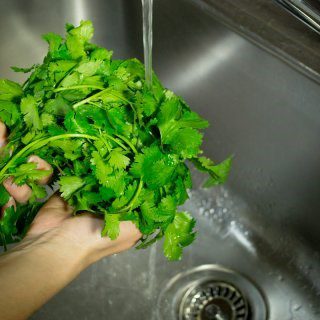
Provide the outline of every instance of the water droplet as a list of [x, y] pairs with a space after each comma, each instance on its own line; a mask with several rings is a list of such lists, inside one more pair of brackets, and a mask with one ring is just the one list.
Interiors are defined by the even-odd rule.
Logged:
[[280, 275], [278, 276], [278, 280], [282, 282], [283, 281], [283, 277], [284, 276]]
[[299, 304], [295, 304], [294, 306], [293, 304], [293, 310], [296, 311], [300, 310], [302, 307], [303, 306]]
[[225, 208], [221, 211], [224, 213], [228, 212], [227, 211], [227, 209]]

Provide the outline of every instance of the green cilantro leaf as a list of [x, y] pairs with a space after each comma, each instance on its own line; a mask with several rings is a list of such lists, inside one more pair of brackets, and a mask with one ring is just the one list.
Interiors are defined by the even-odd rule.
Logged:
[[167, 135], [166, 139], [162, 140], [165, 144], [169, 144], [174, 152], [180, 155], [184, 158], [191, 158], [197, 155], [200, 151], [200, 147], [202, 143], [202, 134], [196, 130], [191, 128], [182, 128], [180, 129], [173, 129], [170, 134]]
[[192, 161], [197, 168], [201, 171], [209, 173], [210, 177], [206, 182], [205, 181], [204, 187], [210, 187], [221, 184], [225, 183], [229, 175], [231, 167], [232, 161], [232, 157], [230, 157], [218, 164], [214, 164], [213, 161], [205, 157], [198, 157], [200, 158], [196, 158], [192, 159]]
[[81, 74], [86, 77], [92, 76], [92, 75], [96, 74], [99, 69], [101, 65], [101, 61], [97, 60], [99, 61], [92, 61], [84, 62], [81, 64], [79, 66], [76, 70], [77, 71]]
[[18, 167], [16, 169], [12, 174], [14, 176], [14, 180], [16, 184], [20, 185], [29, 181], [34, 181], [42, 179], [49, 176], [52, 172], [51, 170], [38, 170], [37, 168], [37, 164], [35, 163], [29, 162], [31, 163], [26, 163], [22, 164]]
[[111, 240], [115, 240], [119, 235], [120, 231], [120, 215], [118, 214], [114, 214], [106, 213], [105, 216], [105, 226], [103, 230], [102, 231], [102, 236], [108, 236]]
[[0, 220], [0, 232], [4, 234], [6, 236], [11, 236], [17, 233], [17, 229], [16, 225], [19, 217], [18, 211], [15, 210], [13, 206], [9, 207], [5, 210], [1, 219]]
[[195, 220], [188, 214], [184, 212], [180, 212], [176, 214], [173, 222], [169, 225], [165, 231], [164, 249], [164, 253], [168, 260], [180, 260], [182, 256], [182, 251], [183, 247], [187, 246], [193, 242], [195, 238], [195, 233], [193, 229], [195, 225]]
[[31, 127], [36, 130], [42, 130], [42, 124], [41, 120], [39, 116], [37, 103], [34, 97], [30, 95], [22, 99], [20, 107], [21, 107], [21, 111], [24, 115], [24, 121], [26, 122], [27, 126]]
[[200, 116], [193, 112], [187, 111], [183, 113], [183, 104], [178, 97], [176, 97], [170, 92], [166, 92], [166, 98], [160, 107], [158, 126], [161, 134], [162, 143], [170, 146], [173, 151], [185, 158], [191, 158], [197, 155], [200, 151], [200, 147], [202, 143], [202, 134], [196, 129], [202, 129], [208, 127], [208, 122], [202, 119]]
[[95, 152], [92, 152], [92, 156], [91, 163], [93, 164], [94, 168], [94, 172], [96, 177], [102, 185], [107, 187], [109, 186], [109, 182], [110, 176], [113, 172], [113, 170], [111, 166], [106, 162], [105, 162], [97, 151], [93, 151]]
[[84, 181], [80, 178], [76, 176], [62, 176], [59, 181], [60, 190], [62, 193], [62, 197], [66, 199], [70, 198], [72, 194], [82, 187], [84, 186]]
[[8, 80], [4, 79], [0, 79], [0, 100], [12, 101], [13, 99], [21, 97], [23, 93], [23, 91], [21, 87], [18, 83]]
[[6, 190], [3, 185], [0, 185], [0, 207], [2, 207], [9, 201], [10, 197], [9, 193]]
[[46, 189], [42, 186], [38, 185], [39, 184], [32, 182], [30, 182], [28, 183], [32, 190], [32, 196], [30, 200], [28, 201], [36, 201], [38, 199], [42, 199], [46, 197], [47, 195]]
[[20, 117], [20, 112], [19, 114], [18, 108], [16, 104], [10, 101], [2, 100], [0, 100], [0, 120], [4, 122], [7, 126], [11, 126], [15, 124]]
[[129, 158], [123, 154], [123, 152], [120, 148], [116, 148], [111, 151], [108, 158], [108, 163], [113, 167], [117, 169], [124, 169], [128, 166], [130, 162], [130, 158]]
[[54, 59], [63, 59], [68, 58], [68, 54], [66, 50], [66, 47], [62, 44], [63, 40], [63, 39], [60, 35], [53, 33], [48, 33], [42, 36], [42, 38], [49, 43], [49, 53], [52, 57]]
[[24, 73], [28, 73], [34, 70], [37, 66], [36, 64], [28, 68], [18, 67], [14, 66], [10, 67], [13, 71], [18, 72]]
[[143, 153], [139, 154], [135, 157], [135, 161], [131, 168], [131, 173], [136, 177], [140, 178], [148, 184], [150, 188], [154, 189], [162, 186], [166, 184], [171, 178], [174, 172], [175, 168], [175, 161], [174, 157], [167, 155], [162, 152], [158, 146], [150, 146], [152, 147], [142, 149]]
[[46, 113], [42, 113], [40, 117], [41, 122], [44, 127], [49, 127], [47, 126], [53, 125], [55, 120], [53, 115]]
[[87, 20], [88, 21], [81, 21], [79, 26], [75, 28], [70, 29], [68, 32], [70, 34], [74, 36], [82, 42], [85, 43], [89, 42], [93, 36], [94, 32], [94, 28], [93, 27], [92, 22]]

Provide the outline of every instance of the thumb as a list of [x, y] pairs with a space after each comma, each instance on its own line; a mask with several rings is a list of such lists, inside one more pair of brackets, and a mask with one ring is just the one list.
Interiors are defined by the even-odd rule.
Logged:
[[68, 205], [68, 203], [59, 196], [55, 194], [50, 197], [50, 198], [44, 205], [40, 210], [37, 216], [48, 215], [56, 215], [57, 213], [65, 218], [69, 217], [73, 211], [72, 207]]
[[42, 230], [48, 230], [59, 226], [62, 222], [70, 217], [73, 211], [72, 207], [67, 204], [62, 198], [55, 194], [49, 199], [39, 211], [37, 215], [33, 221], [29, 231], [29, 235], [33, 235], [44, 232]]

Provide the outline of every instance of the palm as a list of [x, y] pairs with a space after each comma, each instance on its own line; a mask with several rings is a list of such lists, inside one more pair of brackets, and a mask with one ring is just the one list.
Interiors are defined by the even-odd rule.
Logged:
[[141, 235], [139, 231], [133, 223], [129, 222], [120, 222], [120, 234], [118, 238], [113, 241], [108, 238], [101, 237], [101, 231], [103, 227], [103, 220], [93, 215], [88, 213], [77, 216], [72, 216], [72, 208], [68, 206], [64, 200], [56, 195], [54, 195], [41, 209], [33, 222], [27, 235], [27, 238], [32, 238], [40, 236], [49, 232], [56, 232], [67, 241], [71, 242], [76, 245], [89, 250], [98, 248], [102, 250], [106, 248], [112, 249], [112, 253], [119, 252], [129, 248], [135, 244], [140, 239]]

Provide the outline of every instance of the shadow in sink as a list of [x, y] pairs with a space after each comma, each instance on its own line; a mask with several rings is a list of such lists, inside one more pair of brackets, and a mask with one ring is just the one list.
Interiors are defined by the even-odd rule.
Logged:
[[[34, 315], [32, 319], [60, 320], [69, 319], [156, 319], [157, 301], [162, 290], [170, 280], [179, 273], [204, 264], [220, 264], [245, 276], [260, 288], [266, 298], [270, 320], [319, 319], [320, 267], [320, 221], [318, 214], [320, 207], [320, 154], [319, 141], [320, 131], [319, 86], [278, 59], [222, 25], [193, 1], [183, 0], [155, 0], [154, 35], [154, 68], [164, 83], [185, 98], [194, 109], [208, 119], [212, 125], [205, 133], [205, 154], [219, 160], [230, 154], [236, 155], [228, 186], [211, 190], [195, 188], [185, 206], [198, 220], [198, 237], [195, 243], [186, 250], [183, 260], [178, 262], [168, 262], [163, 258], [161, 244], [145, 251], [133, 251], [105, 259], [91, 267]], [[1, 32], [0, 68], [1, 76], [18, 80], [17, 75], [9, 74], [9, 65], [27, 66], [41, 60], [47, 45], [40, 40], [39, 35], [49, 31], [62, 32], [63, 23], [81, 18], [93, 19], [96, 29], [96, 42], [114, 50], [117, 57], [142, 57], [142, 49], [140, 0], [125, 1], [113, 0], [70, 1], [66, 9], [66, 1], [30, 0], [26, 6], [24, 0], [12, 0], [0, 2], [0, 22]], [[194, 176], [198, 187], [201, 176]]]

